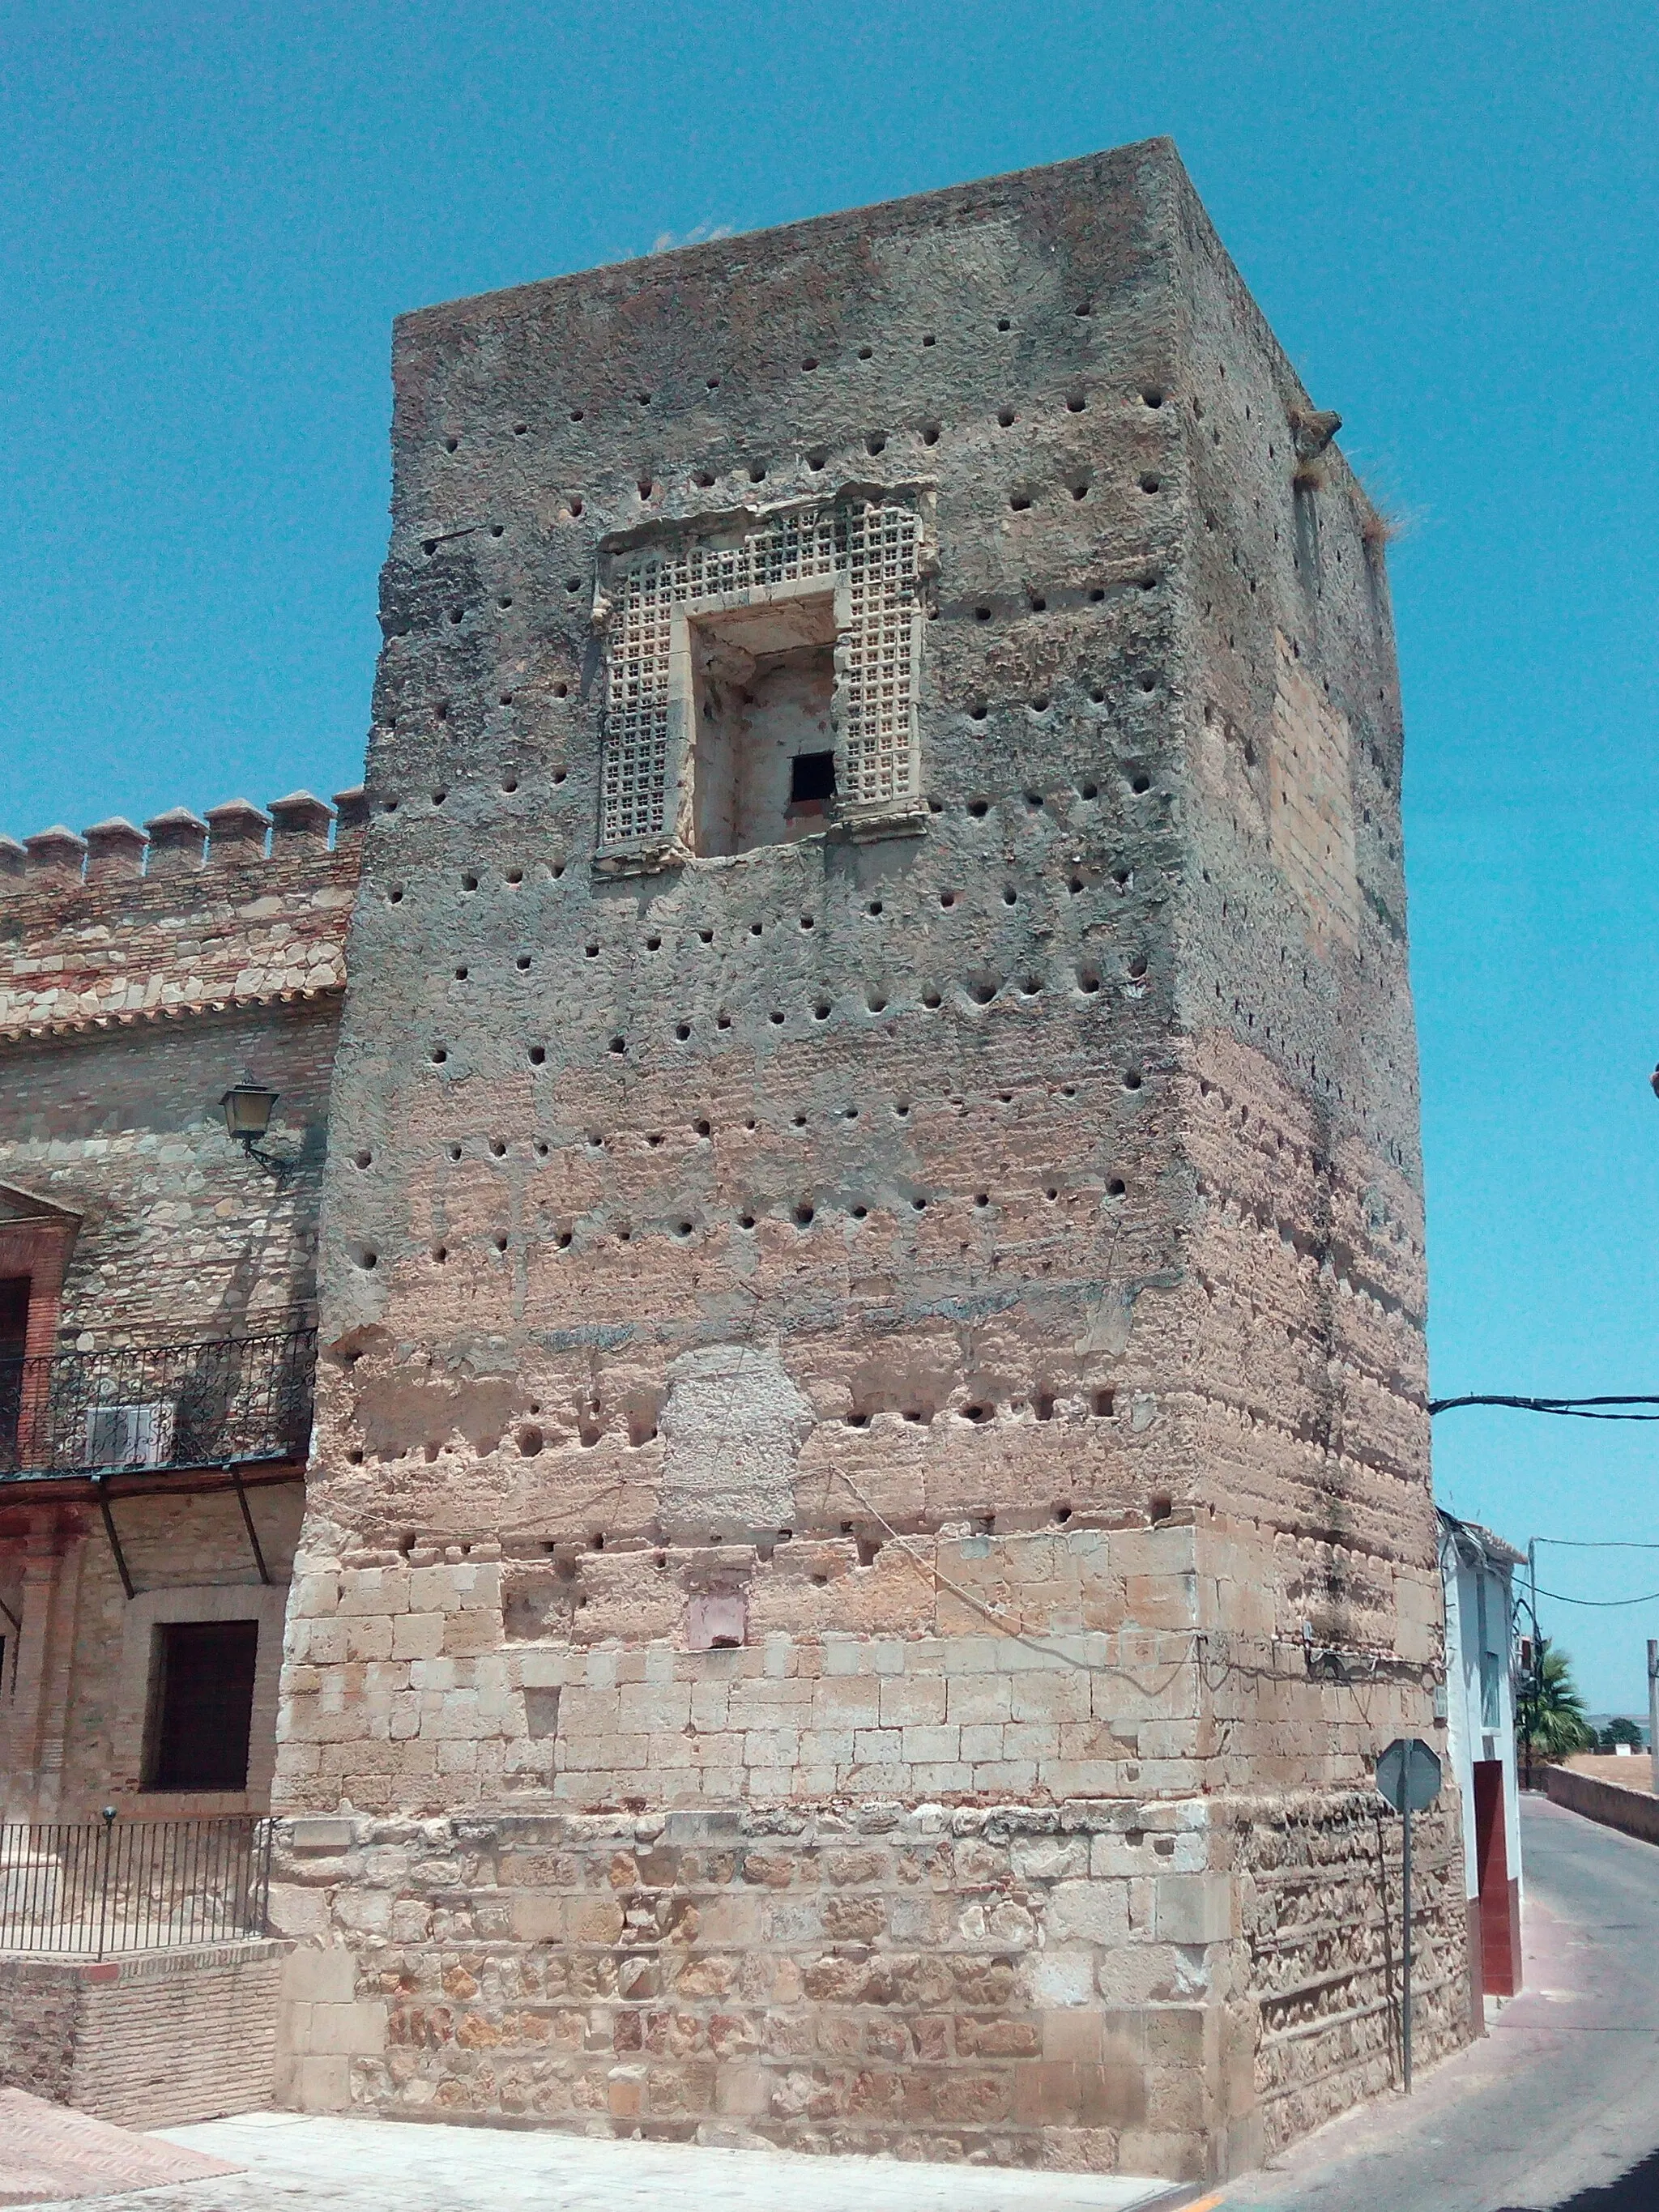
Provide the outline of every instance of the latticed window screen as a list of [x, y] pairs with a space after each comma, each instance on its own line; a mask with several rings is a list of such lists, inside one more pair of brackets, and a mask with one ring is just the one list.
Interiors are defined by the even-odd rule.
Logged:
[[669, 827], [669, 701], [671, 623], [674, 607], [710, 597], [812, 577], [848, 580], [851, 618], [840, 702], [844, 743], [843, 796], [852, 802], [901, 803], [914, 795], [915, 611], [918, 515], [908, 506], [860, 501], [779, 514], [726, 544], [696, 541], [642, 550], [614, 574], [616, 604], [610, 638], [601, 834], [603, 846], [665, 836]]

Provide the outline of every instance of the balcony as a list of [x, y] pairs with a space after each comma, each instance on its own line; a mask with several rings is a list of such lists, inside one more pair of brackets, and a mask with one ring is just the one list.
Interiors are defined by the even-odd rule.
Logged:
[[303, 1461], [308, 1449], [317, 1341], [315, 1328], [216, 1341], [0, 1359], [0, 1480], [232, 1467], [267, 1461]]

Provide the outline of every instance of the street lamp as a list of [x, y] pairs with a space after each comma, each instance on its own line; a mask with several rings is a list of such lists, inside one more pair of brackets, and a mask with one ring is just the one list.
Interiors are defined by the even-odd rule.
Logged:
[[240, 1084], [228, 1088], [220, 1101], [228, 1136], [241, 1146], [246, 1154], [276, 1174], [283, 1173], [289, 1164], [261, 1150], [258, 1140], [266, 1134], [278, 1093], [252, 1085]]

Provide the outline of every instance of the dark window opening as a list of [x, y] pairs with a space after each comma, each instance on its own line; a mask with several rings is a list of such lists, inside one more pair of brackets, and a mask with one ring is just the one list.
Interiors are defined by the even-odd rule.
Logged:
[[833, 798], [836, 793], [834, 750], [798, 753], [791, 762], [790, 805], [794, 805], [823, 802]]
[[14, 1464], [21, 1418], [23, 1370], [29, 1304], [30, 1279], [27, 1276], [0, 1279], [0, 1468]]
[[156, 1632], [150, 1741], [145, 1787], [162, 1790], [242, 1790], [246, 1784], [258, 1625], [256, 1620], [162, 1624]]

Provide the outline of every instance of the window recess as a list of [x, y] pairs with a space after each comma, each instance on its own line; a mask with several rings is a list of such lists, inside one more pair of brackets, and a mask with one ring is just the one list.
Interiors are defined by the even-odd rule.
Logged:
[[607, 682], [599, 865], [613, 869], [725, 858], [836, 828], [859, 836], [921, 828], [916, 730], [925, 492], [914, 489], [854, 494], [623, 543], [605, 551], [597, 614], [606, 629]]

